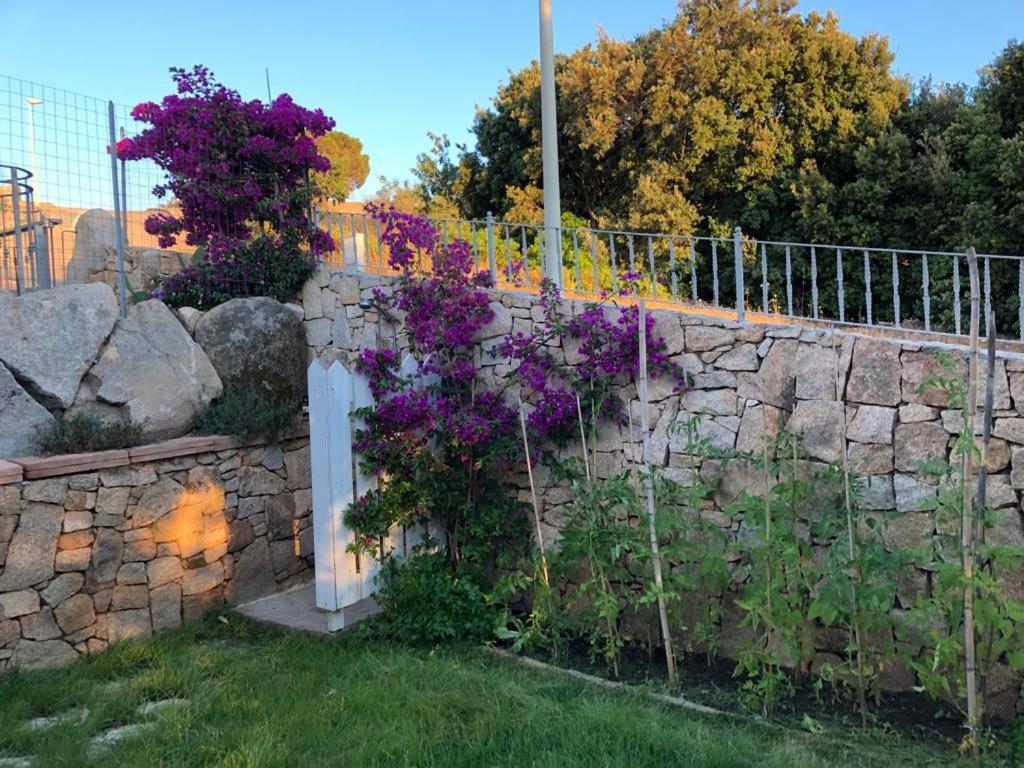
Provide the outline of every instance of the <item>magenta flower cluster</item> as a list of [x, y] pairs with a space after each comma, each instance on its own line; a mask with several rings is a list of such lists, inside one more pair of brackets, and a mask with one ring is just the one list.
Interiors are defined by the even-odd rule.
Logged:
[[[577, 430], [580, 415], [588, 422], [593, 414], [603, 418], [622, 418], [623, 404], [614, 391], [614, 387], [636, 379], [639, 369], [639, 309], [636, 304], [616, 305], [609, 300], [589, 305], [578, 315], [566, 321], [558, 313], [559, 292], [546, 281], [539, 296], [544, 320], [533, 325], [529, 333], [520, 332], [507, 336], [496, 351], [518, 367], [517, 374], [533, 407], [528, 418], [532, 426], [541, 438], [564, 439]], [[655, 332], [655, 318], [649, 314], [645, 318], [649, 375], [654, 378], [668, 376], [675, 380], [677, 390], [685, 387], [685, 372], [665, 352], [665, 339]], [[548, 344], [554, 338], [573, 339], [577, 345], [574, 365], [558, 364], [550, 353]]]
[[184, 233], [185, 244], [205, 247], [211, 258], [225, 257], [268, 227], [282, 247], [305, 247], [315, 256], [334, 247], [329, 237], [316, 228], [307, 213], [313, 192], [307, 180], [311, 171], [328, 171], [330, 162], [319, 154], [314, 139], [333, 129], [334, 121], [319, 110], [300, 108], [286, 93], [266, 104], [257, 100], [244, 101], [237, 92], [219, 84], [207, 68], [198, 65], [189, 70], [172, 68], [176, 91], [158, 103], [148, 102], [135, 106], [133, 118], [150, 125], [137, 135], [117, 143], [117, 155], [124, 160], [151, 160], [167, 173], [167, 181], [153, 189], [157, 197], [172, 197], [180, 208], [180, 215], [166, 210], [148, 217], [145, 230], [157, 237], [161, 247], [172, 247]]
[[[461, 240], [443, 244], [428, 220], [402, 214], [389, 207], [372, 206], [390, 262], [400, 275], [394, 290], [376, 289], [376, 304], [403, 318], [404, 336], [420, 366], [415, 376], [403, 376], [396, 349], [363, 350], [355, 365], [368, 376], [376, 404], [361, 414], [365, 422], [353, 441], [367, 469], [390, 478], [381, 490], [356, 503], [347, 519], [359, 534], [356, 547], [374, 553], [389, 526], [405, 523], [411, 505], [443, 519], [456, 549], [472, 540], [492, 542], [501, 539], [518, 503], [512, 495], [505, 512], [486, 519], [489, 510], [501, 509], [492, 494], [505, 492], [501, 471], [523, 456], [518, 413], [502, 396], [511, 380], [502, 385], [481, 375], [478, 337], [494, 317], [486, 289], [492, 282], [489, 273], [478, 274], [469, 244]], [[547, 440], [563, 440], [577, 431], [580, 407], [586, 416], [617, 417], [623, 413], [613, 390], [635, 376], [639, 365], [638, 307], [632, 305], [609, 308], [610, 300], [587, 307], [578, 317], [564, 318], [559, 290], [544, 282], [539, 301], [543, 316], [526, 332], [509, 333], [493, 353], [510, 361], [530, 410], [531, 450], [539, 450]], [[664, 340], [654, 333], [653, 319], [648, 316], [649, 360], [652, 376], [668, 375], [683, 383], [683, 371], [664, 354]], [[572, 337], [579, 347], [572, 365], [557, 361], [551, 351]], [[411, 490], [416, 499], [404, 497], [388, 502], [389, 486], [395, 495]]]

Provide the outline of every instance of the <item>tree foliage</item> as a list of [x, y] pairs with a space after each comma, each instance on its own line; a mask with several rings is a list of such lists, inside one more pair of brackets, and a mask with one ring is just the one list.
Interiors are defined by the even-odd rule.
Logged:
[[[915, 88], [892, 72], [893, 54], [885, 37], [872, 34], [856, 37], [844, 32], [834, 14], [797, 13], [794, 0], [683, 0], [674, 19], [627, 42], [601, 33], [597, 42], [556, 58], [562, 208], [596, 225], [723, 235], [737, 224], [754, 237], [892, 247], [962, 250], [969, 243], [981, 250], [1024, 252], [1024, 45], [1013, 41], [982, 73], [977, 87], [937, 85], [926, 79]], [[440, 152], [435, 136], [435, 162], [419, 162], [416, 176], [429, 198], [444, 197], [466, 216], [539, 211], [542, 182], [539, 69], [536, 63], [511, 75], [473, 124], [477, 147], [451, 159], [446, 139]]]
[[323, 197], [333, 198], [338, 201], [344, 201], [354, 191], [364, 184], [370, 173], [369, 157], [363, 153], [363, 146], [361, 140], [341, 131], [329, 131], [315, 140], [318, 152], [330, 162], [330, 169], [325, 172], [314, 174], [313, 180]]

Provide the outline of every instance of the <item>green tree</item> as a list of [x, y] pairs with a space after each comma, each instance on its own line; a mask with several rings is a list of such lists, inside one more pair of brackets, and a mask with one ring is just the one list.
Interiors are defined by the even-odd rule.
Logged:
[[360, 140], [341, 131], [330, 131], [316, 140], [318, 151], [331, 161], [331, 169], [325, 173], [315, 175], [315, 181], [325, 197], [333, 198], [338, 201], [343, 201], [355, 190], [364, 184], [369, 175], [370, 169], [368, 156], [363, 153], [363, 146]]

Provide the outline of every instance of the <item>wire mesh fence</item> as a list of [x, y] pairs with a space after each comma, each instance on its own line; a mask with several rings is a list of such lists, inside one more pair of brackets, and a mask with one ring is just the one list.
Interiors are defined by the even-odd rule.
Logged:
[[[547, 238], [559, 240], [562, 288], [583, 297], [625, 292], [664, 302], [730, 312], [743, 318], [750, 310], [769, 315], [958, 334], [964, 331], [968, 289], [964, 253], [759, 240], [736, 230], [730, 238], [570, 227], [549, 231], [540, 225], [501, 221], [489, 216], [484, 220], [438, 219], [434, 222], [443, 241], [464, 240], [470, 245], [479, 271], [488, 270], [501, 288], [538, 288]], [[151, 161], [120, 162], [109, 149], [126, 135], [134, 135], [143, 127], [132, 118], [130, 106], [0, 75], [0, 291], [25, 291], [63, 283], [103, 281], [129, 294], [148, 291], [190, 262], [193, 248], [182, 243], [164, 250], [145, 228], [146, 218], [160, 211], [176, 213], [174, 201], [157, 198], [153, 189], [165, 181], [163, 172]], [[316, 210], [317, 223], [335, 239], [336, 250], [323, 259], [329, 267], [390, 271], [379, 223], [363, 213]], [[1024, 257], [980, 254], [985, 309], [995, 311], [1000, 335], [1024, 339]]]
[[[116, 161], [109, 149], [117, 140], [140, 130], [128, 106], [12, 77], [0, 76], [0, 163], [20, 169], [31, 194], [22, 195], [21, 229], [14, 232], [12, 190], [8, 170], [0, 169], [0, 254], [0, 290], [28, 290], [63, 283], [104, 281], [116, 286], [119, 280], [117, 233], [122, 230], [125, 281], [129, 290], [145, 290], [163, 275], [180, 268], [179, 259], [157, 250], [157, 238], [145, 232], [145, 219], [156, 210], [173, 206], [153, 195], [153, 188], [164, 179], [161, 170], [150, 161], [127, 163]], [[24, 283], [18, 286], [15, 260], [21, 251]]]

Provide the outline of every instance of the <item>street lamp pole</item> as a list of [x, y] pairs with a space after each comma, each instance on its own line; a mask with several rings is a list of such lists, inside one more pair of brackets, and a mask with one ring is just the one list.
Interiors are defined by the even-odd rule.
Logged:
[[42, 103], [41, 99], [34, 97], [25, 98], [29, 108], [29, 142], [31, 171], [33, 178], [32, 185], [38, 184], [36, 163], [36, 151], [34, 129], [34, 108], [38, 105]]
[[546, 247], [544, 275], [560, 287], [562, 282], [561, 253], [561, 222], [556, 109], [556, 99], [553, 52], [552, 9], [551, 0], [539, 0], [540, 32], [541, 104], [543, 175], [544, 239]]

